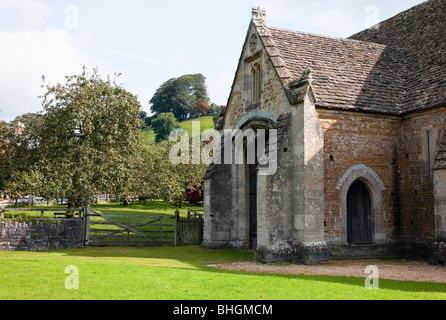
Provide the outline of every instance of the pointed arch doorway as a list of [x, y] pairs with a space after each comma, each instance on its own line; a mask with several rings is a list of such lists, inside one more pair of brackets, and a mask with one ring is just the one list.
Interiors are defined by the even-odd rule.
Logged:
[[368, 189], [365, 184], [358, 180], [352, 184], [348, 192], [347, 199], [347, 240], [349, 244], [372, 244], [372, 208], [371, 197]]
[[[262, 226], [259, 222], [263, 222], [263, 210], [267, 198], [264, 196], [265, 188], [265, 177], [259, 177], [260, 161], [258, 151], [264, 148], [265, 156], [269, 156], [269, 130], [274, 129], [278, 117], [269, 111], [253, 110], [243, 117], [235, 127], [232, 138], [233, 148], [233, 159], [237, 165], [232, 166], [231, 173], [231, 178], [233, 182], [233, 187], [232, 191], [234, 195], [232, 204], [237, 216], [235, 223], [237, 229], [233, 233], [238, 235], [239, 247], [256, 251], [258, 247], [263, 245]], [[260, 143], [262, 148], [259, 150], [259, 135], [265, 134], [264, 139], [265, 145]]]
[[250, 240], [250, 249], [255, 250], [257, 247], [257, 179], [258, 181], [257, 174], [257, 170], [258, 162], [256, 158], [256, 164], [249, 164], [249, 199], [250, 205], [249, 220], [250, 228], [249, 226]]

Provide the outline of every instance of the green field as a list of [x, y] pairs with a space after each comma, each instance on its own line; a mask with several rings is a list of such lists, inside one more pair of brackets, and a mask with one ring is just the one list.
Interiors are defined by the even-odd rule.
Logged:
[[[192, 125], [194, 121], [199, 121], [200, 123], [200, 133], [202, 133], [206, 130], [210, 129], [214, 129], [214, 127], [213, 116], [206, 116], [208, 117], [203, 117], [182, 122], [180, 122], [180, 127], [188, 132], [189, 137], [192, 137]], [[142, 130], [142, 139], [145, 145], [151, 145], [155, 143], [155, 136], [156, 136], [152, 128], [149, 127]]]
[[[200, 246], [181, 246], [179, 247], [135, 248], [126, 247], [84, 248], [46, 252], [0, 252], [0, 300], [7, 300], [250, 300], [446, 300], [446, 284], [395, 281], [380, 279], [380, 290], [365, 289], [365, 278], [268, 274], [225, 271], [208, 266], [215, 263], [253, 261], [253, 253], [234, 250], [207, 250]], [[153, 201], [146, 204], [135, 204], [126, 208], [117, 203], [96, 205], [92, 209], [105, 214], [124, 214], [135, 215], [144, 214], [172, 216], [176, 208], [169, 204], [159, 201]], [[70, 273], [64, 273], [68, 266], [74, 266], [78, 271], [78, 289], [67, 289], [65, 285]], [[200, 207], [192, 206], [180, 209], [183, 215], [189, 209], [200, 209]]]
[[[252, 260], [252, 253], [233, 250], [211, 251], [198, 246], [169, 248], [91, 248], [67, 250], [52, 252], [12, 252], [0, 253], [0, 300], [72, 300], [247, 300], [432, 300], [446, 300], [446, 285], [442, 284], [407, 282], [380, 280], [380, 290], [365, 289], [363, 278], [349, 278], [343, 277], [278, 275], [223, 271], [208, 266], [208, 264], [223, 262], [248, 261]], [[66, 282], [71, 273], [65, 273], [67, 266], [75, 266], [78, 271], [78, 289], [66, 289]]]

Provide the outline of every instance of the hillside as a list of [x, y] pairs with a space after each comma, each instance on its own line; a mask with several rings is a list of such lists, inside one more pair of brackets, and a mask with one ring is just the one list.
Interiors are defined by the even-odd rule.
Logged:
[[[204, 132], [206, 130], [210, 129], [214, 129], [214, 127], [213, 116], [205, 116], [207, 117], [203, 117], [186, 121], [180, 122], [180, 127], [188, 132], [188, 133], [191, 138], [192, 134], [192, 124], [195, 120], [200, 122], [200, 133]], [[155, 144], [155, 134], [152, 128], [150, 126], [149, 128], [143, 129], [142, 132], [142, 139], [144, 144], [146, 145], [150, 145]]]

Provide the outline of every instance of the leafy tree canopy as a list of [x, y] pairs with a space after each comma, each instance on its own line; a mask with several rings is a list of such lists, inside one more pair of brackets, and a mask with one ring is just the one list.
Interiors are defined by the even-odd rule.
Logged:
[[170, 160], [170, 152], [175, 143], [168, 141], [163, 141], [158, 144], [146, 147], [141, 149], [137, 170], [137, 174], [134, 175], [135, 179], [133, 183], [135, 195], [142, 195], [147, 198], [156, 200], [161, 199], [181, 207], [186, 200], [188, 192], [192, 192], [200, 188], [203, 182], [203, 177], [207, 168], [207, 164], [193, 164], [191, 153], [189, 156], [190, 160], [190, 164], [172, 164]]
[[176, 119], [179, 121], [185, 120], [189, 117], [196, 117], [202, 115], [204, 107], [205, 112], [209, 111], [209, 99], [206, 84], [206, 78], [201, 74], [195, 74], [193, 75], [185, 75], [178, 78], [173, 78], [168, 80], [159, 87], [150, 101], [152, 113], [156, 115], [169, 112], [173, 113]]
[[140, 118], [141, 107], [136, 97], [110, 79], [102, 80], [95, 68], [93, 75], [88, 75], [85, 67], [80, 75], [67, 76], [66, 84], [46, 85], [47, 91], [43, 97], [43, 104], [45, 112], [42, 116], [39, 151], [42, 156], [38, 164], [38, 169], [48, 189], [54, 196], [60, 194], [64, 195], [70, 200], [72, 205], [78, 205], [89, 200], [92, 196], [103, 193], [110, 193], [119, 194], [125, 191], [128, 186], [129, 178], [133, 171], [134, 160], [140, 149]]
[[176, 129], [180, 127], [180, 126], [175, 118], [173, 113], [162, 113], [162, 114], [158, 116], [155, 120], [152, 121], [152, 127], [156, 135], [156, 143], [160, 143], [161, 141], [166, 140], [168, 139], [171, 132]]

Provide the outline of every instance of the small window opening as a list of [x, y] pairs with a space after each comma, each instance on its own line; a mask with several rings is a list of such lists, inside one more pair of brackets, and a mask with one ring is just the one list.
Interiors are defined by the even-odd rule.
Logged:
[[261, 63], [257, 62], [251, 66], [251, 101], [252, 103], [256, 102], [260, 100], [261, 94], [261, 71], [260, 64]]

